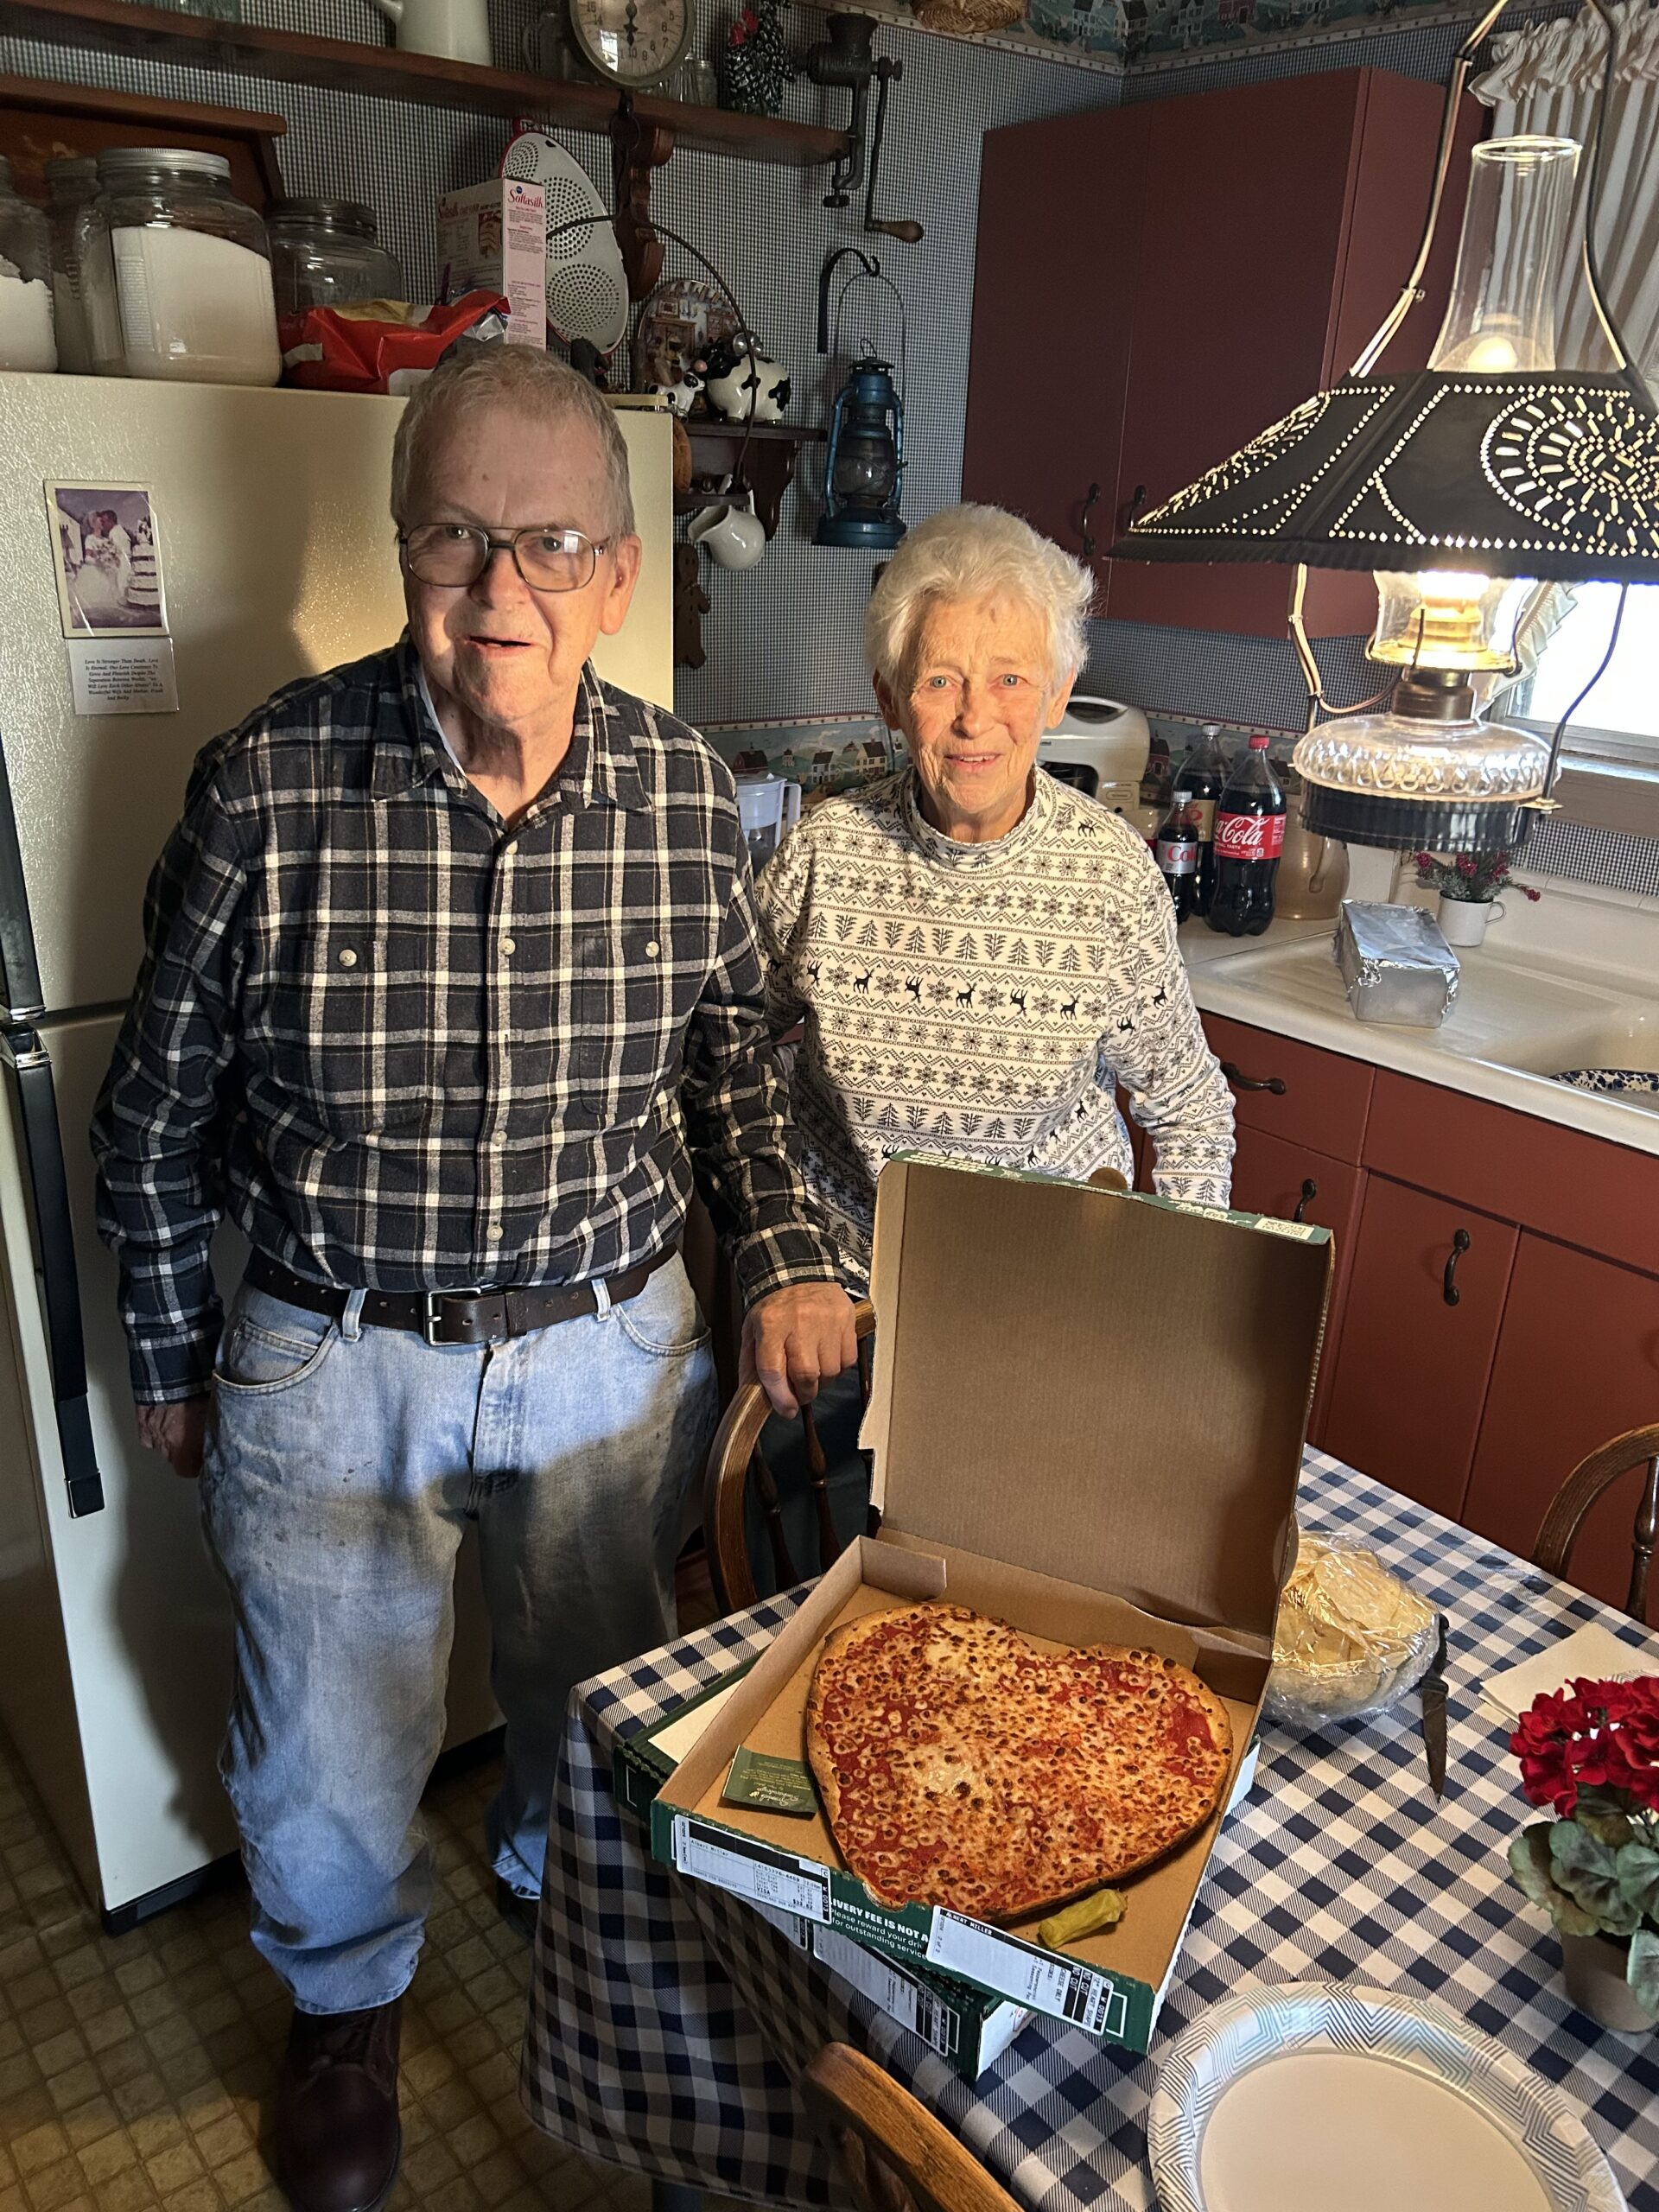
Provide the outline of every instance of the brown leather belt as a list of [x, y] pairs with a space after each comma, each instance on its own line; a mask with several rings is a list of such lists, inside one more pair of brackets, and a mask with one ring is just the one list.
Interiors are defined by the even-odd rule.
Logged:
[[[586, 1282], [571, 1285], [423, 1294], [387, 1294], [371, 1290], [364, 1295], [360, 1318], [364, 1325], [401, 1329], [420, 1334], [430, 1346], [467, 1346], [498, 1343], [600, 1310], [594, 1284]], [[270, 1257], [257, 1251], [250, 1258], [244, 1278], [250, 1286], [305, 1309], [338, 1319], [343, 1317], [352, 1293], [298, 1275]], [[612, 1306], [636, 1297], [653, 1274], [677, 1256], [677, 1247], [671, 1246], [654, 1257], [604, 1282]]]

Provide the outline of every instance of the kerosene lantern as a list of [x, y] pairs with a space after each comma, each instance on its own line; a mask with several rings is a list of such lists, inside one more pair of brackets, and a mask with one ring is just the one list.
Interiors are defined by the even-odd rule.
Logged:
[[903, 481], [903, 408], [890, 365], [867, 350], [855, 363], [833, 408], [825, 473], [825, 505], [815, 531], [815, 543], [823, 546], [890, 550], [899, 543], [906, 527], [899, 512]]

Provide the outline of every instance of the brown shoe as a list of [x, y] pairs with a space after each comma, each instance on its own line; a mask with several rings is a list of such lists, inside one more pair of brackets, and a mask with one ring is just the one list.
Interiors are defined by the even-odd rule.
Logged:
[[397, 2081], [402, 1998], [383, 2006], [346, 2013], [321, 2015], [295, 2012], [276, 2092], [273, 2147], [276, 2177], [298, 2212], [376, 2212], [396, 2178], [401, 2152]]

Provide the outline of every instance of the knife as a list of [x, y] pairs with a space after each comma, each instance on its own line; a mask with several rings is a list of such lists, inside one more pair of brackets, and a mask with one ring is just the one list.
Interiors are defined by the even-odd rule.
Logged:
[[1447, 1759], [1446, 1685], [1445, 1676], [1447, 1652], [1447, 1622], [1444, 1613], [1438, 1615], [1439, 1636], [1437, 1652], [1420, 1686], [1422, 1719], [1421, 1723], [1430, 1782], [1436, 1800], [1440, 1799], [1444, 1791]]

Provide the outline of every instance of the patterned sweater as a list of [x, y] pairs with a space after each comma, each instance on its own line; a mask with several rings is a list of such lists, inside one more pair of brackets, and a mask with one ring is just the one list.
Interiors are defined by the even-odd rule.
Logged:
[[1156, 1148], [1158, 1192], [1216, 1206], [1227, 1204], [1233, 1143], [1232, 1097], [1205, 1039], [1178, 949], [1171, 900], [1143, 841], [1116, 816], [1042, 772], [1025, 817], [1001, 841], [975, 845], [946, 839], [923, 819], [910, 768], [815, 809], [775, 854], [757, 887], [773, 1033], [804, 1021], [791, 1090], [809, 1192], [819, 1223], [836, 1240], [852, 1281], [868, 1281], [875, 1175], [892, 1154], [908, 1149], [1084, 1179], [1105, 1165], [1132, 1175], [1131, 1144], [1114, 1096], [1119, 1083]]

